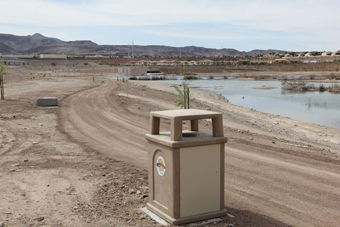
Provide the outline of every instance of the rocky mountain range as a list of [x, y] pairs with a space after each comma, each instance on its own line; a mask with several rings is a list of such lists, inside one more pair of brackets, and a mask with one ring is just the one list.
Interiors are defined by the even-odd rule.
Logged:
[[[99, 45], [91, 41], [63, 41], [59, 39], [46, 37], [38, 33], [27, 36], [17, 36], [9, 34], [0, 34], [0, 53], [5, 54], [64, 54], [73, 56], [78, 55], [100, 55], [127, 56], [130, 51], [131, 56], [132, 55], [131, 46], [125, 45]], [[235, 50], [236, 49], [216, 49], [192, 46], [182, 47], [176, 47], [156, 45], [151, 45], [145, 46], [135, 45], [133, 48], [133, 55], [136, 56], [183, 56], [245, 56], [256, 56], [271, 53], [282, 54], [286, 51], [274, 50], [253, 50], [248, 52]]]

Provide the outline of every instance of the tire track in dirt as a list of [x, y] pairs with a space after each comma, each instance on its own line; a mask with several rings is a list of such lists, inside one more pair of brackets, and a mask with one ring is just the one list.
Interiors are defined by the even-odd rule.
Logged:
[[324, 163], [320, 161], [310, 160], [296, 157], [296, 160], [289, 155], [279, 158], [270, 154], [272, 151], [256, 146], [238, 149], [226, 146], [226, 204], [239, 209], [245, 209], [260, 213], [266, 216], [273, 217], [285, 223], [295, 226], [334, 226], [339, 226], [340, 221], [340, 170], [338, 164]]
[[[147, 143], [144, 137], [148, 130], [149, 120], [142, 116], [127, 114], [125, 107], [126, 97], [112, 97], [118, 95], [114, 94], [122, 92], [117, 88], [115, 83], [107, 83], [100, 87], [79, 92], [69, 97], [62, 102], [62, 124], [67, 132], [77, 140], [112, 158], [136, 165], [145, 169], [147, 162]], [[143, 101], [139, 100], [140, 104]]]
[[[230, 141], [226, 146], [226, 152], [225, 203], [228, 209], [238, 213], [236, 222], [241, 226], [245, 225], [256, 226], [267, 226], [264, 220], [275, 220], [279, 226], [291, 225], [296, 226], [340, 226], [340, 170], [338, 161], [328, 161], [331, 159], [321, 159], [311, 153], [309, 148], [284, 146], [279, 148], [275, 144], [267, 145], [267, 141], [255, 139], [251, 143], [238, 140]], [[132, 164], [146, 170], [147, 156], [147, 143], [143, 136], [147, 133], [149, 125], [148, 113], [150, 109], [131, 111], [127, 105], [127, 97], [122, 97], [121, 92], [114, 83], [108, 83], [99, 87], [79, 92], [62, 101], [61, 122], [66, 132], [78, 141], [93, 148], [106, 156]], [[161, 96], [154, 102], [150, 99], [133, 94], [130, 99], [132, 105], [146, 106], [164, 104], [163, 109], [168, 106]], [[243, 136], [227, 130], [224, 135], [234, 137]]]

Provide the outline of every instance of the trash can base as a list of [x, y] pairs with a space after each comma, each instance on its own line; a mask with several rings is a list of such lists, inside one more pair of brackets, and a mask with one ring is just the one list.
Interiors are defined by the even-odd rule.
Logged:
[[158, 209], [149, 203], [147, 203], [146, 206], [146, 208], [155, 214], [169, 223], [174, 225], [178, 225], [183, 224], [195, 222], [202, 221], [227, 215], [227, 211], [225, 209], [217, 211], [207, 213], [203, 214], [196, 215], [185, 217], [175, 218], [171, 217]]

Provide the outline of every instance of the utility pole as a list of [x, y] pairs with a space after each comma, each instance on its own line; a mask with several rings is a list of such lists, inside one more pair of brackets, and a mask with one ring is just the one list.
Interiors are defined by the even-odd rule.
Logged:
[[4, 75], [6, 75], [6, 72], [5, 67], [2, 61], [0, 61], [0, 84], [1, 96], [1, 100], [4, 100]]
[[134, 41], [132, 41], [132, 58], [134, 58]]

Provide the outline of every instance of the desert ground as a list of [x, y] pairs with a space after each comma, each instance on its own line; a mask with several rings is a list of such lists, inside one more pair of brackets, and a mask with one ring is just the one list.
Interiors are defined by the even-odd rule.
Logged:
[[[65, 66], [48, 69], [41, 66], [8, 66], [5, 78], [5, 100], [0, 100], [0, 226], [160, 226], [140, 210], [148, 201], [147, 152], [148, 146], [144, 135], [148, 132], [150, 111], [176, 109], [174, 103], [177, 98], [170, 94], [175, 91], [169, 84], [149, 81], [129, 81], [129, 98], [126, 93], [126, 83], [121, 84], [107, 76], [116, 74], [105, 67], [93, 66], [87, 67]], [[281, 226], [321, 226], [336, 227], [340, 226], [340, 130], [259, 112], [230, 104], [222, 96], [192, 89], [191, 94], [194, 100], [191, 104], [191, 108], [223, 112], [224, 134], [229, 139], [225, 147], [225, 205], [228, 215], [223, 217], [221, 222], [213, 223], [208, 226], [260, 226], [264, 227]], [[36, 100], [40, 97], [58, 97], [59, 107], [37, 107]], [[199, 128], [208, 131], [211, 127], [210, 121], [201, 121]]]

